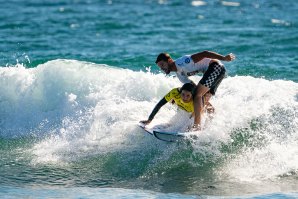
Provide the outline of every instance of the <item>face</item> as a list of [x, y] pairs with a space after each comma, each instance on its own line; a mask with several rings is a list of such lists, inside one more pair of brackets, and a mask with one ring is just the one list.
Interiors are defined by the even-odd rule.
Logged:
[[157, 64], [160, 69], [166, 74], [168, 75], [171, 71], [170, 70], [169, 63], [165, 61], [161, 60], [163, 61], [159, 61]]
[[188, 102], [192, 101], [192, 93], [191, 92], [186, 90], [182, 90], [180, 96], [181, 94], [181, 98], [184, 103], [188, 103]]

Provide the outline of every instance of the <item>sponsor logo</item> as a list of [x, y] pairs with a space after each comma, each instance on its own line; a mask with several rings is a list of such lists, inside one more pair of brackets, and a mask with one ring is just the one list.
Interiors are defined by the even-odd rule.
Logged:
[[188, 71], [187, 76], [192, 76], [199, 72], [198, 70], [196, 71], [189, 72]]
[[186, 64], [190, 63], [190, 58], [186, 58], [185, 61]]

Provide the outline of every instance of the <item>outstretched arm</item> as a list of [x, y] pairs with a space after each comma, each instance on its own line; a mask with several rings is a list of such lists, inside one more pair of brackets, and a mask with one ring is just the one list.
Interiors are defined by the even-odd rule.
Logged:
[[139, 121], [142, 123], [146, 125], [150, 123], [153, 119], [161, 107], [167, 103], [167, 100], [164, 98], [162, 98], [155, 107], [151, 113], [148, 119], [148, 120]]
[[195, 63], [200, 61], [205, 58], [216, 59], [224, 61], [231, 61], [235, 59], [235, 55], [231, 53], [227, 55], [224, 55], [226, 56], [210, 51], [203, 51], [192, 55], [191, 57]]

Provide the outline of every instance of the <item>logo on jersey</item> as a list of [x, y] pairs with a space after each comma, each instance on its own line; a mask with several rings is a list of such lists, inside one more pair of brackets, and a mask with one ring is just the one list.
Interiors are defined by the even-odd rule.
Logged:
[[188, 71], [187, 76], [192, 76], [199, 72], [197, 69], [196, 71], [189, 72]]
[[190, 63], [190, 58], [186, 58], [185, 61], [186, 64]]
[[171, 93], [168, 93], [166, 96], [166, 98], [170, 98], [171, 97]]

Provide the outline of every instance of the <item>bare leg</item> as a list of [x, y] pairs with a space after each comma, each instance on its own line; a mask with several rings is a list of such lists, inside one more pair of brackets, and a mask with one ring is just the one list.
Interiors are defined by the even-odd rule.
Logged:
[[208, 112], [206, 113], [210, 114], [214, 113], [215, 110], [211, 103], [209, 102], [212, 96], [213, 95], [209, 92], [208, 92], [204, 94], [204, 102], [205, 100], [204, 109]]
[[205, 93], [209, 91], [209, 88], [199, 83], [197, 87], [196, 88], [196, 92], [194, 100], [194, 109], [195, 113], [194, 124], [194, 128], [198, 128], [200, 131], [201, 119], [203, 108], [203, 104], [202, 97], [203, 97]]

